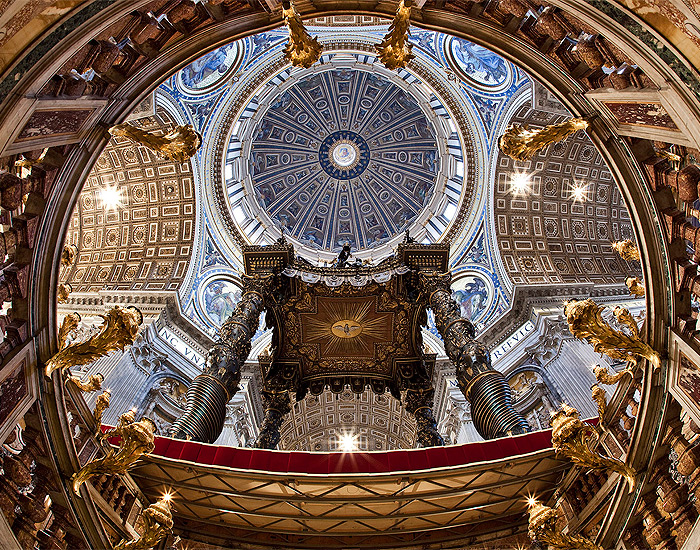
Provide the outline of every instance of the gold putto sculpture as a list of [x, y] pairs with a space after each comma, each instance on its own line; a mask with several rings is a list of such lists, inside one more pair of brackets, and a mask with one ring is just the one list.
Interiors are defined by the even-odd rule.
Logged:
[[603, 456], [591, 450], [590, 446], [594, 441], [595, 429], [591, 426], [582, 422], [578, 411], [564, 402], [559, 410], [554, 413], [550, 421], [552, 428], [552, 443], [557, 455], [563, 455], [574, 463], [590, 469], [599, 470], [606, 470], [619, 473], [626, 479], [629, 485], [629, 491], [633, 488], [636, 475], [635, 471], [620, 460]]
[[620, 241], [615, 241], [611, 242], [612, 248], [617, 251], [622, 258], [627, 261], [640, 261], [640, 254], [638, 248], [631, 240], [627, 239]]
[[57, 288], [57, 303], [66, 303], [70, 294], [72, 291], [72, 286], [68, 283], [60, 283]]
[[607, 367], [599, 365], [593, 366], [593, 372], [598, 383], [601, 383], [607, 385], [613, 385], [618, 383], [624, 376], [628, 374], [632, 377], [634, 377], [634, 372], [632, 369], [628, 368], [611, 375], [608, 371]]
[[600, 424], [603, 424], [603, 419], [606, 411], [607, 403], [606, 394], [605, 390], [596, 384], [591, 386], [592, 394], [592, 398], [596, 403], [598, 407], [598, 415]]
[[[126, 345], [133, 343], [138, 331], [138, 326], [143, 322], [143, 317], [140, 311], [134, 307], [123, 308], [119, 306], [115, 306], [104, 315], [100, 315], [105, 321], [99, 334], [93, 336], [83, 343], [74, 343], [63, 348], [46, 362], [46, 373], [49, 377], [54, 370], [89, 364], [98, 358], [116, 350], [123, 350]], [[63, 325], [59, 331], [59, 341], [63, 330]]]
[[61, 258], [60, 262], [62, 267], [68, 267], [72, 265], [75, 260], [78, 250], [75, 244], [64, 245], [64, 247], [61, 254]]
[[122, 123], [109, 128], [109, 133], [114, 136], [125, 137], [152, 150], [158, 157], [168, 160], [179, 162], [184, 162], [196, 153], [202, 142], [201, 136], [197, 133], [191, 125], [176, 126], [171, 132], [163, 136], [139, 129], [127, 123]]
[[151, 453], [155, 447], [154, 441], [155, 423], [149, 418], [143, 418], [139, 421], [135, 422], [135, 411], [131, 410], [121, 415], [116, 428], [104, 433], [102, 437], [107, 438], [116, 436], [121, 438], [118, 450], [115, 452], [113, 448], [109, 449], [104, 457], [93, 460], [82, 467], [80, 471], [74, 474], [71, 478], [74, 492], [79, 495], [80, 486], [86, 481], [95, 476], [104, 475], [124, 474], [143, 455]]
[[99, 395], [96, 400], [95, 407], [93, 413], [97, 426], [97, 433], [99, 434], [101, 430], [102, 421], [102, 417], [105, 411], [110, 405], [111, 391], [107, 389]]
[[410, 22], [411, 4], [411, 0], [400, 0], [397, 11], [388, 32], [383, 39], [375, 48], [381, 61], [387, 68], [392, 70], [405, 67], [415, 56], [412, 52], [412, 45], [408, 41]]
[[78, 377], [74, 376], [70, 376], [70, 381], [78, 387], [81, 391], [86, 392], [93, 392], [101, 389], [102, 384], [104, 380], [104, 376], [99, 373], [88, 376], [87, 380], [85, 381]]
[[284, 58], [294, 66], [309, 68], [319, 59], [322, 51], [322, 47], [316, 37], [311, 37], [305, 27], [301, 18], [292, 3], [288, 1], [282, 1], [282, 12], [283, 20], [289, 31], [289, 40], [284, 50]]
[[556, 511], [552, 508], [545, 506], [535, 499], [528, 499], [529, 517], [529, 526], [528, 533], [531, 539], [536, 542], [543, 543], [556, 550], [604, 550], [588, 539], [580, 535], [563, 534], [557, 527], [558, 516]]
[[637, 277], [630, 277], [625, 278], [625, 283], [629, 290], [631, 295], [640, 296], [645, 296], [645, 288], [643, 282]]
[[72, 331], [76, 329], [80, 323], [81, 317], [79, 313], [74, 312], [65, 316], [61, 325], [59, 328], [57, 337], [59, 350], [65, 347], [68, 337]]
[[155, 503], [146, 508], [141, 514], [141, 521], [143, 525], [143, 531], [139, 538], [129, 541], [123, 540], [113, 548], [116, 550], [147, 550], [153, 548], [159, 544], [166, 536], [172, 532], [173, 522], [171, 507], [171, 495], [167, 493]]
[[527, 125], [512, 124], [498, 140], [499, 148], [503, 153], [516, 160], [524, 161], [533, 157], [536, 152], [552, 143], [560, 141], [580, 130], [585, 130], [589, 127], [586, 118], [572, 118], [561, 123], [538, 129], [529, 129]]
[[603, 353], [614, 359], [631, 362], [636, 365], [640, 356], [650, 361], [656, 368], [660, 367], [661, 359], [660, 355], [641, 339], [637, 325], [627, 308], [616, 307], [613, 312], [618, 321], [627, 328], [630, 334], [616, 330], [603, 321], [601, 313], [603, 309], [590, 299], [581, 301], [573, 300], [565, 302], [564, 311], [569, 325], [569, 329], [573, 336], [586, 341], [593, 346], [596, 352]]

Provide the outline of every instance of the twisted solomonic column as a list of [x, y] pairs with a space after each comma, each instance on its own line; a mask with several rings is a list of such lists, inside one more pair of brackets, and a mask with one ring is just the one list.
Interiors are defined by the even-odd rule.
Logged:
[[185, 412], [170, 428], [169, 435], [176, 438], [211, 443], [215, 441], [222, 431], [226, 412], [226, 405], [237, 391], [241, 376], [241, 368], [251, 351], [251, 339], [258, 327], [260, 315], [263, 311], [265, 298], [273, 289], [276, 277], [272, 275], [263, 276], [245, 277], [244, 292], [234, 311], [221, 327], [217, 341], [207, 354], [204, 372], [196, 377], [190, 385], [186, 395], [187, 403]]
[[422, 295], [434, 313], [437, 330], [442, 337], [447, 355], [455, 366], [458, 384], [466, 399], [470, 401], [475, 428], [486, 440], [513, 434], [520, 434], [530, 431], [530, 427], [526, 420], [514, 409], [510, 387], [503, 375], [492, 367], [488, 349], [475, 339], [475, 328], [469, 320], [461, 317], [458, 304], [452, 299], [451, 274], [420, 273], [419, 278]]

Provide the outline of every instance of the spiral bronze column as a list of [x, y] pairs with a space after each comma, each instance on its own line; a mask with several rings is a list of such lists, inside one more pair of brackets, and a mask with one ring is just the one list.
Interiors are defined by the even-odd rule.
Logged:
[[406, 392], [405, 407], [407, 411], [415, 416], [417, 425], [416, 427], [417, 443], [422, 447], [443, 446], [445, 443], [437, 428], [437, 424], [432, 410], [434, 397], [434, 389], [431, 387], [426, 387], [417, 389], [409, 388]]
[[280, 433], [280, 428], [286, 416], [291, 410], [291, 399], [288, 391], [277, 392], [263, 391], [262, 395], [265, 412], [265, 416], [257, 439], [254, 445], [255, 448], [273, 449], [278, 445], [281, 436]]
[[234, 311], [221, 327], [218, 340], [207, 354], [204, 372], [195, 378], [189, 387], [186, 396], [187, 401], [185, 413], [175, 421], [169, 431], [169, 435], [176, 438], [211, 443], [215, 441], [222, 431], [226, 412], [226, 405], [237, 391], [241, 376], [240, 370], [251, 349], [251, 339], [258, 327], [260, 315], [263, 310], [266, 295], [272, 290], [275, 276], [262, 276], [246, 277], [244, 292]]
[[486, 347], [475, 339], [475, 328], [469, 320], [461, 317], [459, 306], [452, 298], [451, 283], [451, 274], [421, 273], [419, 277], [422, 295], [434, 314], [437, 329], [442, 337], [447, 355], [456, 367], [456, 374], [459, 387], [471, 405], [474, 424], [479, 434], [487, 440], [507, 435], [529, 432], [530, 428], [526, 420], [514, 409], [510, 387], [502, 374], [491, 367], [490, 355]]

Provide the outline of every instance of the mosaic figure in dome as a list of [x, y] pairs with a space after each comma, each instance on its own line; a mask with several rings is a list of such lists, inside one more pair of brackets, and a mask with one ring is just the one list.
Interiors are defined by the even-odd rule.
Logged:
[[462, 280], [467, 284], [461, 284], [457, 283], [457, 285], [464, 288], [453, 291], [452, 297], [460, 305], [461, 316], [472, 321], [478, 319], [486, 308], [488, 301], [488, 292], [485, 283], [482, 279], [475, 277], [469, 277]]
[[223, 46], [197, 59], [181, 71], [182, 82], [188, 87], [194, 89], [202, 87], [202, 83], [215, 73], [219, 76], [224, 75], [228, 70], [232, 64], [234, 58], [228, 53], [235, 53], [237, 46], [235, 42]]
[[241, 293], [237, 286], [228, 281], [216, 280], [207, 285], [204, 291], [204, 300], [206, 313], [215, 325], [221, 325], [233, 312], [236, 305], [241, 299]]
[[492, 85], [501, 83], [507, 77], [507, 70], [505, 60], [495, 53], [483, 47], [463, 39], [454, 38], [452, 47], [456, 60], [467, 74], [479, 82]]

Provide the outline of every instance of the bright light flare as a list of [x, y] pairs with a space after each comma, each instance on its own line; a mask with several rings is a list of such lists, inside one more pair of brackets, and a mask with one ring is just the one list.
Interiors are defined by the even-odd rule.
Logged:
[[172, 499], [172, 494], [171, 492], [167, 492], [163, 494], [162, 499], [163, 500], [167, 502], [170, 502]]
[[530, 188], [531, 182], [531, 176], [524, 172], [516, 172], [511, 176], [510, 185], [512, 194], [519, 195], [524, 194], [528, 192]]
[[343, 452], [351, 452], [359, 450], [358, 443], [358, 436], [351, 433], [347, 433], [339, 435], [338, 444], [339, 450]]
[[99, 195], [99, 199], [102, 205], [105, 210], [116, 210], [122, 206], [122, 195], [120, 190], [115, 187], [106, 187], [100, 190]]
[[588, 185], [580, 183], [576, 183], [572, 188], [571, 195], [573, 202], [585, 202], [588, 198]]

